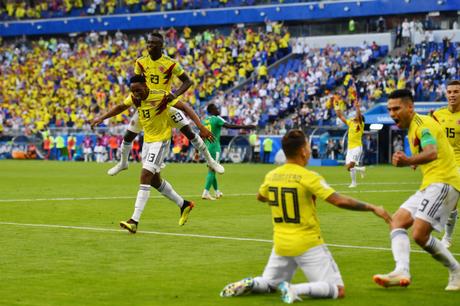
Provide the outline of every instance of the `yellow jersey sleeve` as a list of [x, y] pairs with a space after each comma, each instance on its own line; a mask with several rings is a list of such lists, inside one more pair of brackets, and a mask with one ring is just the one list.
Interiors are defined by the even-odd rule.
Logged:
[[182, 66], [177, 62], [175, 62], [175, 65], [172, 72], [173, 74], [174, 75], [178, 77], [184, 73], [185, 72]]
[[[448, 141], [440, 124], [430, 117], [416, 114], [411, 122], [408, 133], [409, 144], [413, 155], [421, 153], [427, 135], [434, 140], [437, 150], [437, 158], [434, 160], [425, 164], [421, 164], [419, 167], [422, 173], [423, 179], [419, 190], [424, 190], [428, 185], [435, 183], [443, 183], [448, 184], [460, 191], [460, 175], [457, 167], [452, 167], [455, 163], [455, 157], [454, 152]], [[434, 144], [429, 142], [425, 144]]]
[[310, 193], [323, 200], [325, 200], [331, 195], [336, 192], [335, 191], [325, 180], [322, 176], [315, 172], [311, 171], [309, 175], [302, 178], [301, 183], [305, 189], [307, 189]]
[[128, 106], [132, 106], [134, 104], [132, 98], [132, 96], [130, 95], [127, 97], [126, 97], [123, 103], [124, 105]]
[[[271, 172], [270, 172], [265, 176], [264, 181], [260, 187], [258, 193], [262, 196], [269, 199], [269, 185], [267, 181], [267, 177], [269, 176]], [[275, 199], [271, 199], [272, 202]]]
[[140, 62], [140, 59], [137, 59], [134, 66], [134, 73], [137, 75], [143, 75], [145, 71], [144, 67], [143, 66]]
[[452, 147], [454, 151], [456, 160], [457, 166], [460, 166], [460, 112], [452, 113], [446, 108], [442, 108], [437, 110], [433, 113], [433, 117], [441, 126], [447, 138], [449, 143]]

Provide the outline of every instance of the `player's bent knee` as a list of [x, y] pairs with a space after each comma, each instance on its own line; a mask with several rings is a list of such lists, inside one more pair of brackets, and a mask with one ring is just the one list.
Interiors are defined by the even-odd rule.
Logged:
[[152, 180], [154, 176], [154, 173], [147, 169], [143, 168], [141, 172], [141, 178], [140, 176], [141, 184], [146, 184], [150, 185]]
[[402, 228], [407, 229], [413, 224], [413, 220], [411, 215], [407, 210], [403, 209], [399, 209], [393, 214], [392, 218], [392, 222], [391, 220], [390, 226], [393, 231], [393, 229]]

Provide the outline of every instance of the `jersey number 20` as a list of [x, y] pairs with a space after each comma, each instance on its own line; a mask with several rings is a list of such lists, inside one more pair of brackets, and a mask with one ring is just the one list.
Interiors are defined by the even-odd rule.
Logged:
[[[281, 197], [281, 204], [283, 213], [283, 217], [274, 218], [275, 223], [280, 223], [282, 222], [287, 223], [300, 223], [300, 212], [298, 200], [298, 194], [296, 188], [290, 188], [284, 187], [280, 188], [276, 187], [269, 187], [269, 193], [273, 193], [274, 201], [269, 201], [269, 205], [275, 206], [279, 206], [279, 193]], [[288, 216], [288, 206], [292, 206], [294, 214], [294, 216]], [[292, 201], [287, 201], [287, 195], [290, 194]]]

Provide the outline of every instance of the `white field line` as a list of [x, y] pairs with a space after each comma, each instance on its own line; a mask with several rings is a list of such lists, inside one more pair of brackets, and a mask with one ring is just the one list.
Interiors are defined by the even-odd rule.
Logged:
[[[7, 199], [0, 199], [0, 203], [15, 202], [32, 202], [55, 201], [73, 201], [96, 200], [103, 200], [126, 199], [134, 199], [137, 197], [133, 196], [111, 196], [89, 197], [68, 197], [46, 198], [29, 198]], [[338, 192], [348, 194], [374, 193], [389, 193], [410, 192], [414, 192], [418, 189], [414, 188], [415, 189], [404, 189], [372, 190], [337, 190]], [[225, 194], [225, 197], [237, 197], [248, 196], [255, 197], [257, 193], [238, 193], [236, 194]], [[198, 198], [202, 196], [198, 194], [193, 195], [189, 194], [187, 195], [181, 195], [185, 198]], [[150, 198], [163, 198], [163, 196], [155, 195], [157, 196], [150, 196]]]
[[[223, 240], [244, 241], [257, 242], [268, 243], [272, 244], [272, 240], [251, 238], [220, 236], [193, 234], [171, 233], [166, 232], [150, 231], [139, 231], [136, 233], [143, 234], [167, 236], [191, 237], [195, 238], [214, 239]], [[30, 224], [24, 223], [4, 222], [0, 222], [0, 225], [4, 225], [24, 227], [52, 228], [69, 229], [87, 231], [112, 232], [121, 232], [126, 233], [126, 230], [117, 229], [113, 229], [93, 227], [77, 226], [72, 226], [49, 224]], [[337, 244], [326, 244], [331, 247], [354, 249], [376, 250], [381, 251], [391, 251], [391, 248], [380, 247], [364, 246], [360, 246]], [[416, 253], [425, 253], [425, 251], [419, 250], [411, 250], [411, 252]], [[460, 255], [460, 253], [451, 253], [456, 256]]]

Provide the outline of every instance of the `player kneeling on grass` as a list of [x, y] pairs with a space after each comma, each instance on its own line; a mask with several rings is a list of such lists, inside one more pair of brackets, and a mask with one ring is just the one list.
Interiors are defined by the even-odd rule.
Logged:
[[[343, 298], [345, 293], [343, 281], [337, 266], [322, 238], [316, 213], [315, 199], [318, 197], [340, 208], [362, 211], [371, 211], [388, 222], [392, 221], [390, 215], [382, 208], [339, 194], [332, 189], [320, 175], [304, 168], [310, 157], [310, 148], [304, 132], [298, 130], [291, 130], [282, 138], [282, 147], [287, 159], [286, 164], [273, 170], [266, 175], [264, 182], [259, 189], [258, 200], [269, 203], [272, 212], [274, 228], [274, 246], [271, 254], [262, 276], [244, 279], [226, 286], [219, 295], [223, 297], [238, 296], [251, 292], [256, 293], [269, 293], [279, 288], [282, 300], [287, 303], [292, 303], [296, 300], [301, 300], [300, 296], [308, 296], [316, 298]], [[310, 282], [298, 284], [289, 284], [298, 266]]]
[[460, 175], [456, 166], [454, 152], [448, 141], [444, 131], [438, 123], [430, 117], [417, 114], [414, 109], [414, 102], [411, 90], [401, 89], [391, 93], [388, 100], [387, 107], [390, 115], [400, 129], [408, 129], [408, 137], [412, 156], [408, 157], [402, 151], [394, 152], [392, 159], [392, 164], [398, 167], [409, 166], [418, 166], [422, 173], [423, 179], [419, 190], [402, 204], [394, 215], [390, 225], [391, 231], [391, 245], [396, 266], [394, 270], [387, 274], [380, 274], [374, 275], [373, 280], [378, 284], [385, 287], [396, 286], [408, 286], [412, 280], [409, 271], [410, 255], [410, 243], [407, 229], [413, 226], [412, 235], [416, 243], [447, 268], [449, 272], [449, 281], [445, 290], [450, 291], [460, 290], [460, 264], [443, 244], [436, 238], [431, 235], [432, 230], [441, 231], [445, 225], [450, 214], [459, 199], [460, 181]]

